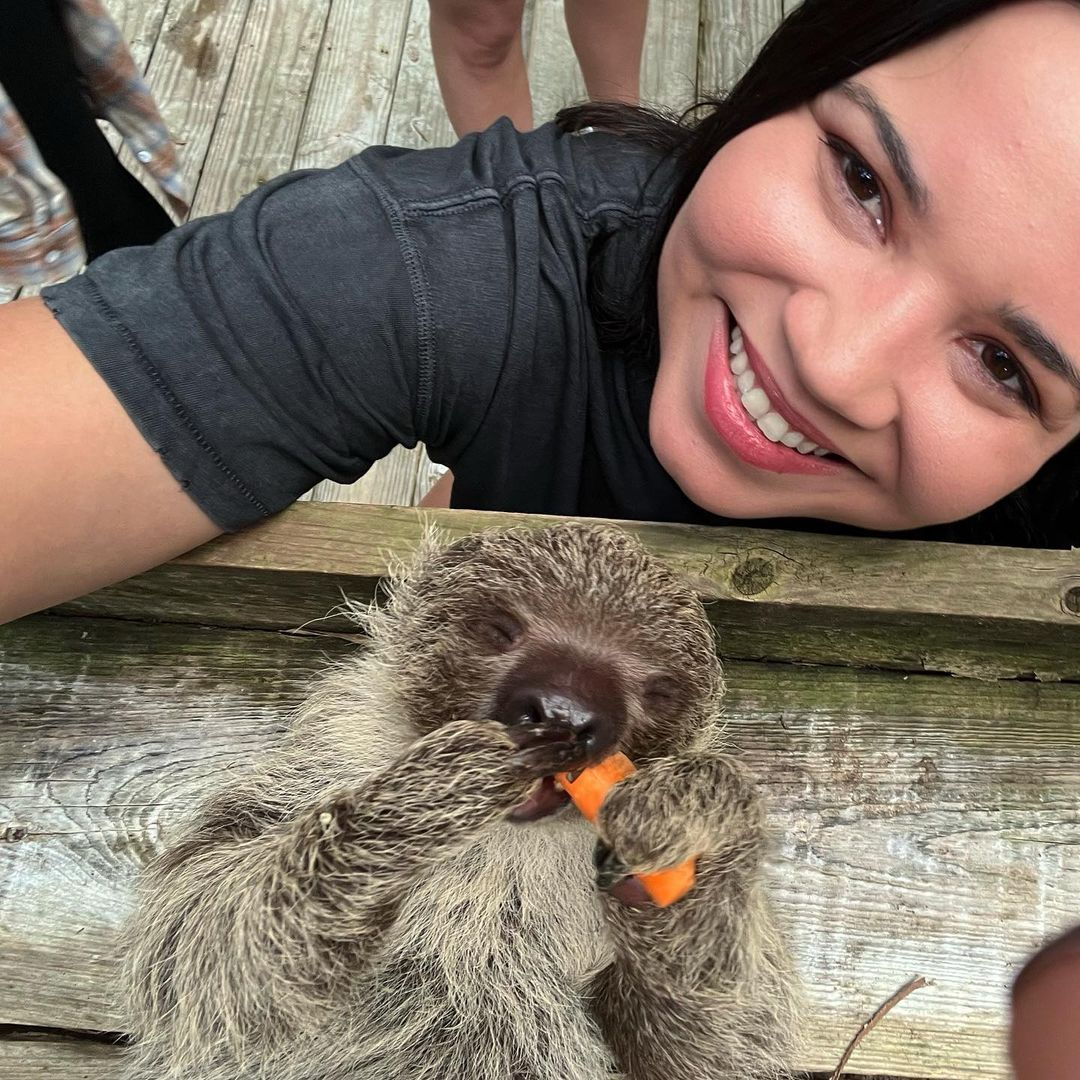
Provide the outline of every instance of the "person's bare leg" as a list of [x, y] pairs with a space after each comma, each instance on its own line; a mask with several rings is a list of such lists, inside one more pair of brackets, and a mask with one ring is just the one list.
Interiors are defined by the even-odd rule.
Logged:
[[452, 473], [448, 471], [441, 476], [432, 486], [427, 493], [420, 501], [418, 505], [427, 508], [449, 508], [454, 478]]
[[459, 136], [485, 128], [501, 116], [508, 116], [518, 130], [529, 131], [533, 125], [531, 98], [522, 45], [521, 22], [525, 0], [430, 0], [430, 30], [434, 63], [445, 106], [454, 130]]
[[596, 101], [620, 101], [637, 104], [640, 97], [640, 71], [649, 0], [565, 0], [565, 18], [571, 41], [581, 67], [589, 97]]

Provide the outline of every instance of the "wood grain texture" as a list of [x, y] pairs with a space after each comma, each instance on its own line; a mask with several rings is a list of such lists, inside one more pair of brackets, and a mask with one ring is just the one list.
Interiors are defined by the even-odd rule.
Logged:
[[[115, 1080], [122, 1065], [122, 1048], [76, 1039], [61, 1039], [46, 1037], [34, 1039], [32, 1043], [20, 1038], [7, 1041], [0, 1038], [0, 1074], [7, 1080]], [[844, 1080], [902, 1080], [898, 1077], [857, 1075], [845, 1070]], [[830, 1080], [831, 1073], [800, 1073], [791, 1080]]]
[[122, 1048], [88, 1040], [52, 1037], [20, 1038], [0, 1038], [0, 1075], [6, 1080], [117, 1080], [123, 1059]]
[[193, 218], [233, 208], [242, 197], [266, 181], [291, 170], [311, 84], [329, 12], [330, 0], [307, 0], [299, 4], [284, 0], [253, 0], [238, 47], [192, 211]]
[[[933, 980], [886, 1019], [855, 1052], [853, 1069], [896, 1077], [1005, 1077], [1002, 1041], [1007, 983], [1026, 952], [1074, 919], [1080, 883], [1080, 697], [1080, 620], [1062, 608], [1062, 594], [1080, 583], [1078, 553], [988, 551], [634, 525], [657, 551], [694, 577], [712, 607], [728, 662], [731, 741], [763, 777], [778, 834], [772, 882], [810, 984], [814, 1014], [805, 1066], [827, 1076], [856, 1027], [899, 985], [918, 971]], [[310, 624], [303, 635], [281, 633], [330, 612], [344, 593], [369, 596], [393, 553], [416, 544], [424, 519], [412, 510], [307, 506], [110, 589], [0, 631], [0, 1023], [108, 1031], [119, 1024], [112, 987], [115, 933], [128, 908], [132, 878], [200, 797], [271, 745], [309, 682], [327, 660], [355, 648], [341, 616]], [[434, 80], [424, 0], [321, 0], [287, 7], [282, 0], [111, 0], [178, 142], [202, 212], [228, 206], [265, 176], [297, 167], [329, 165], [373, 142], [439, 146], [453, 140]], [[779, 0], [704, 0], [698, 5], [653, 0], [643, 71], [644, 97], [678, 108], [693, 89], [729, 85], [779, 18]], [[102, 1080], [116, 1075], [119, 1049], [99, 1042], [0, 1031], [0, 1074], [12, 1080]], [[582, 93], [557, 0], [529, 0], [524, 26], [539, 120]], [[322, 496], [409, 504], [430, 483], [429, 465], [419, 452], [398, 451], [347, 493], [323, 487]], [[457, 512], [428, 515], [454, 535], [508, 518]]]
[[118, 26], [140, 71], [145, 71], [158, 40], [166, 18], [169, 0], [104, 0], [105, 7]]
[[566, 28], [562, 0], [535, 0], [526, 57], [533, 105], [534, 123], [538, 126], [551, 120], [561, 108], [587, 100], [585, 85]]
[[[641, 97], [644, 102], [678, 110], [689, 105], [694, 97], [697, 62], [698, 26], [685, 0], [652, 0], [647, 23], [641, 70]], [[535, 0], [527, 45], [527, 61], [534, 108], [534, 121], [538, 125], [553, 119], [559, 109], [587, 99], [586, 88], [566, 28], [563, 0]]]
[[[721, 630], [721, 651], [727, 657], [938, 671], [984, 679], [1009, 677], [1080, 680], [1080, 617], [1066, 610], [1063, 595], [1080, 585], [1080, 552], [1024, 550], [837, 537], [766, 530], [621, 523], [693, 582]], [[387, 507], [332, 506], [302, 503], [243, 533], [219, 539], [147, 574], [60, 607], [65, 612], [205, 621], [231, 625], [291, 628], [328, 615], [345, 594], [369, 597], [391, 561], [415, 550], [427, 524], [436, 524], [449, 536], [515, 524], [534, 527], [553, 520], [545, 517]], [[326, 620], [320, 629], [341, 630], [343, 624]]]
[[219, 114], [247, 19], [252, 0], [171, 0], [158, 40], [146, 70], [146, 78], [177, 148], [184, 174], [197, 200], [204, 164], [218, 126]]
[[[1001, 1077], [1006, 985], [1028, 950], [1073, 920], [1080, 881], [1080, 710], [1074, 686], [1001, 681], [974, 698], [965, 680], [848, 669], [729, 663], [727, 714], [731, 742], [763, 779], [778, 837], [772, 884], [811, 992], [813, 1011], [805, 1068], [828, 1070], [865, 1016], [909, 976], [921, 972], [935, 984], [911, 997], [859, 1047], [859, 1071], [923, 1077]], [[279, 735], [314, 674], [329, 660], [356, 647], [335, 638], [303, 638], [267, 632], [39, 616], [0, 629], [0, 725], [6, 734], [0, 749], [0, 849], [0, 1022], [115, 1031], [120, 1023], [111, 987], [115, 933], [127, 910], [133, 876], [204, 794], [256, 757]]]
[[698, 50], [698, 90], [703, 96], [726, 92], [749, 65], [768, 36], [780, 21], [783, 13], [781, 0], [701, 0], [701, 25]]
[[293, 163], [294, 168], [330, 168], [369, 146], [384, 143], [407, 27], [409, 8], [408, 2], [373, 3], [369, 0], [333, 0], [315, 69], [306, 97], [306, 109]]

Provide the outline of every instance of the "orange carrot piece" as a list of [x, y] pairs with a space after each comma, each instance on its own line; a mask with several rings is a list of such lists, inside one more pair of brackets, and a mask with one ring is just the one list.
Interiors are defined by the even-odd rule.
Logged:
[[[594, 765], [584, 769], [571, 780], [566, 772], [555, 773], [555, 778], [566, 791], [583, 816], [594, 823], [600, 806], [612, 786], [636, 771], [634, 765], [625, 755], [617, 752]], [[666, 907], [686, 894], [694, 883], [695, 857], [678, 866], [638, 877], [654, 902], [661, 907]]]

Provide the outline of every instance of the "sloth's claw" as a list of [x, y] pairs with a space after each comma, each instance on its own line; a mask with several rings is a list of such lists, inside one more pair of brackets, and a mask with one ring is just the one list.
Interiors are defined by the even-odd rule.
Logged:
[[594, 862], [597, 872], [596, 878], [598, 888], [606, 892], [627, 906], [634, 907], [646, 906], [650, 903], [649, 897], [640, 879], [630, 874], [629, 869], [610, 846], [598, 839], [594, 851]]
[[550, 739], [533, 745], [529, 745], [517, 752], [513, 758], [515, 764], [536, 776], [549, 776], [556, 772], [566, 771], [581, 763], [585, 755], [585, 749], [576, 742]]

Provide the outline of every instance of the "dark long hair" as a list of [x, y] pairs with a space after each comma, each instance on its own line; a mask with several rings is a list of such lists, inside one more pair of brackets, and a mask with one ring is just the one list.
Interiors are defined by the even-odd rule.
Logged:
[[[590, 275], [591, 301], [602, 341], [609, 345], [625, 345], [632, 340], [652, 358], [658, 356], [656, 286], [660, 249], [669, 226], [715, 153], [732, 138], [753, 125], [799, 106], [859, 71], [1010, 2], [1006, 0], [807, 0], [779, 25], [751, 65], [728, 94], [705, 97], [679, 117], [644, 107], [597, 103], [576, 106], [559, 112], [556, 123], [566, 131], [592, 125], [616, 132], [676, 161], [677, 177], [670, 204], [658, 228], [635, 295], [613, 307], [611, 298], [603, 294], [599, 275]], [[1025, 485], [987, 509], [962, 521], [904, 533], [910, 537], [1031, 547], [1080, 547], [1080, 438], [1059, 452]], [[857, 532], [861, 530], [829, 527], [830, 531]]]

